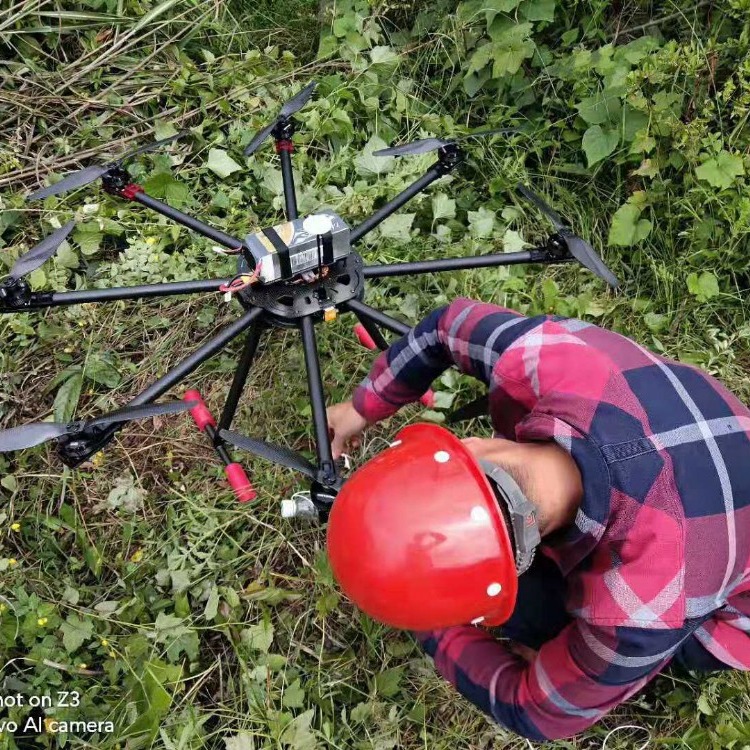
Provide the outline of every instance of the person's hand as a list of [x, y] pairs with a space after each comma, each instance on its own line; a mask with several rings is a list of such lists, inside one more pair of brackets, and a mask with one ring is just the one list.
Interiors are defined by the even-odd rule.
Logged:
[[330, 406], [327, 410], [328, 427], [332, 437], [332, 453], [334, 459], [338, 459], [345, 450], [347, 443], [352, 440], [360, 437], [368, 423], [356, 410], [351, 401], [347, 401]]
[[536, 660], [538, 652], [530, 647], [515, 641], [510, 641], [506, 644], [510, 651], [521, 658], [528, 663], [532, 663]]

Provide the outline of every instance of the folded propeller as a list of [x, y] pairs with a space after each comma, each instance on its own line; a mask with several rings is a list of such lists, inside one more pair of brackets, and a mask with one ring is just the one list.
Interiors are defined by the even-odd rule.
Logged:
[[95, 418], [67, 423], [45, 422], [32, 423], [0, 431], [0, 452], [14, 451], [32, 447], [51, 440], [79, 434], [92, 427], [104, 427], [117, 423], [127, 422], [161, 415], [185, 412], [197, 405], [196, 401], [178, 401], [159, 404], [150, 404], [127, 407]]
[[219, 430], [219, 437], [238, 448], [245, 450], [264, 459], [287, 467], [314, 479], [316, 478], [316, 467], [301, 455], [285, 447], [262, 440], [246, 436], [227, 430]]
[[166, 138], [155, 141], [127, 152], [117, 159], [102, 165], [93, 165], [71, 173], [55, 184], [42, 188], [30, 194], [26, 199], [28, 201], [41, 199], [85, 186], [95, 181], [112, 169], [121, 166], [127, 161], [138, 155], [155, 150], [181, 137], [185, 133], [178, 133]]
[[373, 156], [394, 156], [413, 155], [426, 153], [455, 145], [461, 141], [476, 137], [487, 137], [498, 134], [509, 135], [518, 133], [518, 131], [513, 129], [491, 129], [457, 136], [451, 139], [444, 139], [432, 137], [413, 141], [399, 146], [391, 147], [373, 152]]
[[590, 271], [602, 279], [613, 288], [619, 288], [619, 283], [616, 277], [599, 256], [590, 244], [572, 232], [559, 215], [544, 201], [535, 193], [520, 183], [516, 189], [550, 219], [557, 232], [563, 239], [571, 255]]
[[260, 131], [255, 135], [244, 151], [245, 157], [253, 154], [258, 148], [269, 136], [277, 125], [285, 123], [290, 117], [303, 108], [311, 97], [318, 83], [313, 81], [306, 86], [296, 95], [282, 106], [281, 110], [275, 120]]
[[10, 272], [10, 278], [17, 281], [26, 276], [38, 268], [54, 255], [58, 248], [71, 232], [75, 225], [75, 221], [71, 221], [48, 236], [28, 252], [17, 259]]

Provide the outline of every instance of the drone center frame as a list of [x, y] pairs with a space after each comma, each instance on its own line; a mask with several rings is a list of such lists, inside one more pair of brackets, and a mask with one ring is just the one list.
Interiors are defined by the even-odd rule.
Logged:
[[[321, 320], [324, 311], [342, 304], [353, 299], [361, 299], [364, 294], [363, 260], [359, 254], [352, 251], [347, 255], [324, 269], [324, 275], [309, 283], [301, 278], [278, 282], [268, 285], [254, 285], [243, 290], [237, 295], [244, 307], [262, 307], [267, 313], [266, 319], [279, 327], [292, 327], [298, 319], [313, 315], [315, 320]], [[243, 274], [251, 273], [247, 259], [241, 257], [238, 263], [238, 273]]]

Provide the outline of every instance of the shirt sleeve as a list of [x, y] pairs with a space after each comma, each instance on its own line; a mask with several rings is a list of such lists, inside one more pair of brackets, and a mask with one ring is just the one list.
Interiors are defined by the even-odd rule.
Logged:
[[681, 629], [655, 630], [593, 626], [577, 618], [555, 638], [545, 643], [531, 662], [527, 662], [510, 651], [487, 631], [473, 626], [462, 626], [415, 634], [428, 654], [433, 657], [437, 670], [467, 698], [501, 725], [529, 739], [537, 741], [561, 739], [581, 732], [640, 689], [666, 665], [683, 640], [691, 635], [695, 625], [687, 625]]
[[366, 378], [354, 392], [353, 401], [355, 409], [370, 422], [375, 422], [390, 416], [403, 406], [416, 400], [426, 392], [433, 380], [449, 367], [455, 365], [461, 372], [475, 377], [489, 384], [494, 364], [502, 351], [525, 333], [539, 324], [545, 318], [528, 318], [507, 308], [460, 298], [449, 305], [434, 311], [408, 333], [379, 355]]

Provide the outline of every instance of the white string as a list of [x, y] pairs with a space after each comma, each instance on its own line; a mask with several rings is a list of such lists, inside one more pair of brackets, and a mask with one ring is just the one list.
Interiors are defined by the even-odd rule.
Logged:
[[636, 725], [621, 725], [611, 730], [605, 737], [602, 746], [602, 750], [607, 750], [607, 744], [611, 736], [618, 731], [626, 729], [645, 732], [649, 735], [644, 744], [633, 750], [644, 750], [649, 746], [651, 738], [651, 733], [647, 728]]

